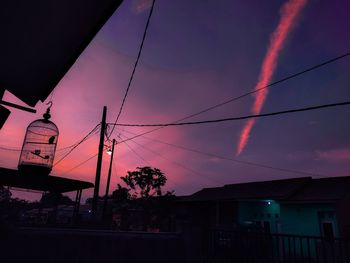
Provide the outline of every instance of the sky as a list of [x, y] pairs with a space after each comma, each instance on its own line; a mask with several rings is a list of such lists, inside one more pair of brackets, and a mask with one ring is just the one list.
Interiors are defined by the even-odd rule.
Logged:
[[[283, 8], [287, 2], [305, 2], [293, 19], [275, 58], [275, 64], [268, 82], [277, 80], [348, 52], [350, 48], [350, 19], [348, 12], [350, 5], [347, 0], [323, 1], [314, 0], [264, 1], [230, 0], [156, 0], [140, 60], [118, 123], [144, 124], [172, 122], [211, 106], [255, 89], [261, 79], [263, 66], [273, 43], [274, 32], [287, 13]], [[328, 176], [350, 176], [350, 124], [347, 120], [350, 113], [350, 107], [335, 108], [256, 119], [244, 148], [238, 152], [242, 132], [247, 122], [237, 121], [189, 126], [167, 127], [116, 146], [111, 184], [112, 191], [118, 183], [122, 184], [120, 177], [140, 166], [150, 166], [160, 168], [168, 178], [165, 190], [175, 190], [176, 195], [189, 195], [205, 187], [213, 187], [233, 183], [281, 179], [306, 176], [301, 174], [266, 168], [252, 164], [281, 168]], [[45, 112], [47, 102], [52, 99], [51, 119], [58, 127], [60, 132], [56, 155], [56, 161], [68, 151], [60, 149], [77, 142], [101, 121], [103, 106], [107, 106], [107, 122], [114, 122], [121, 104], [136, 58], [151, 4], [150, 0], [125, 0], [73, 65], [45, 102], [40, 102], [36, 105], [37, 115], [13, 109], [11, 114], [0, 133], [0, 146], [14, 151], [0, 149], [0, 166], [16, 169], [26, 127]], [[275, 86], [269, 90], [260, 109], [261, 113], [350, 100], [350, 59], [349, 57]], [[97, 153], [99, 135], [95, 134], [52, 169], [52, 175], [94, 182], [97, 157], [72, 170], [76, 166]], [[202, 120], [250, 115], [258, 97], [249, 96], [191, 119]], [[153, 128], [116, 128], [112, 137], [119, 141]], [[104, 194], [110, 155], [104, 154], [101, 180], [100, 195]], [[15, 196], [33, 200], [41, 196], [25, 192], [14, 192]], [[15, 103], [25, 105], [7, 91], [2, 99]], [[215, 155], [251, 163], [250, 165], [214, 157]], [[181, 146], [213, 155], [206, 155], [184, 150]], [[85, 190], [82, 199], [92, 196], [92, 190]], [[171, 146], [160, 141], [181, 147]]]

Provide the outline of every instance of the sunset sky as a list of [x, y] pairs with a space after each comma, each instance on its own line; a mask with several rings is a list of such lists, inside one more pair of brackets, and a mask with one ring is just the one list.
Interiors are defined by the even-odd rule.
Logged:
[[[163, 123], [172, 122], [228, 99], [253, 90], [261, 80], [263, 64], [271, 47], [274, 33], [280, 22], [290, 11], [281, 11], [285, 3], [293, 1], [201, 0], [156, 0], [142, 54], [119, 123]], [[350, 107], [335, 108], [256, 119], [244, 148], [237, 154], [242, 131], [247, 122], [241, 121], [164, 128], [116, 146], [111, 186], [112, 191], [121, 181], [119, 177], [139, 166], [150, 166], [160, 168], [169, 179], [165, 190], [175, 190], [176, 195], [187, 195], [203, 188], [231, 183], [300, 177], [305, 175], [240, 163], [215, 157], [215, 155], [260, 165], [287, 169], [328, 176], [350, 176]], [[0, 132], [0, 146], [14, 151], [0, 149], [0, 167], [16, 168], [26, 128], [30, 122], [41, 117], [49, 100], [53, 100], [52, 119], [59, 129], [58, 149], [63, 148], [77, 142], [101, 121], [102, 109], [105, 104], [108, 108], [107, 121], [114, 122], [126, 89], [137, 54], [151, 4], [151, 0], [125, 0], [86, 49], [44, 103], [36, 104], [37, 115], [13, 109], [9, 118]], [[293, 19], [284, 40], [276, 54], [274, 70], [269, 81], [275, 81], [350, 51], [350, 3], [345, 0], [326, 1], [308, 0], [293, 0], [304, 4]], [[261, 108], [262, 113], [350, 100], [350, 56], [329, 65], [283, 83], [270, 89]], [[52, 175], [94, 182], [97, 157], [75, 169], [71, 169], [98, 152], [98, 133], [83, 143], [53, 169]], [[251, 114], [256, 97], [250, 96], [190, 119], [201, 120], [241, 116]], [[153, 128], [116, 128], [112, 137], [119, 141]], [[100, 193], [104, 194], [110, 155], [104, 154]], [[25, 105], [6, 91], [4, 100]], [[38, 197], [29, 193], [17, 192], [17, 196], [33, 199]], [[56, 161], [65, 154], [67, 150], [57, 150]], [[84, 200], [93, 194], [91, 189], [82, 193]], [[206, 155], [184, 150], [182, 147], [210, 154]]]

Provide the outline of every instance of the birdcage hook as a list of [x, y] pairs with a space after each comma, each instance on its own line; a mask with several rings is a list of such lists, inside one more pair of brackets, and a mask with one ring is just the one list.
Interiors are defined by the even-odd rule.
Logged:
[[51, 105], [47, 108], [50, 109], [51, 109], [52, 105], [53, 107], [53, 102], [52, 101], [48, 101], [50, 102], [46, 103], [46, 105]]
[[47, 108], [46, 113], [43, 114], [44, 119], [47, 121], [51, 118], [50, 111], [51, 107], [53, 106], [53, 102], [52, 101], [48, 101], [50, 102], [46, 103], [46, 105], [51, 105]]

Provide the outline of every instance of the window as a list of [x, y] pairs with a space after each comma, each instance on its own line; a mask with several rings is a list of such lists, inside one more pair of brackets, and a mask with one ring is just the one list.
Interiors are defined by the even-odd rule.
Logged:
[[264, 221], [263, 224], [263, 228], [265, 233], [270, 233], [270, 222], [268, 221]]
[[336, 218], [335, 211], [329, 210], [331, 211], [319, 211], [318, 214], [320, 230], [321, 234], [325, 239], [330, 240], [334, 239], [335, 238], [335, 234]]
[[329, 240], [333, 240], [334, 238], [333, 224], [330, 222], [323, 222], [322, 225], [322, 233], [325, 238], [325, 239]]

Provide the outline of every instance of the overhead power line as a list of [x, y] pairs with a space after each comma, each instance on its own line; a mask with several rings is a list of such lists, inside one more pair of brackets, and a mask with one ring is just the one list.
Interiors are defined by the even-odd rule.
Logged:
[[68, 153], [67, 153], [54, 164], [53, 167], [55, 166], [65, 159], [68, 155], [72, 153], [74, 149], [75, 149], [85, 141], [87, 140], [89, 136], [95, 132], [98, 128], [100, 124], [97, 124], [88, 134], [75, 144], [74, 145], [69, 151]]
[[[145, 136], [142, 137], [145, 138], [145, 139], [159, 143], [177, 148], [181, 150], [187, 151], [210, 157], [212, 157], [223, 160], [257, 167], [280, 171], [284, 172], [297, 174], [316, 177], [329, 177], [328, 175], [313, 173], [297, 170], [278, 167], [274, 167], [274, 166], [257, 163], [249, 161], [238, 160], [238, 159], [221, 156], [216, 154], [210, 153], [195, 149], [179, 145], [166, 142], [156, 139]], [[132, 134], [136, 134], [134, 133], [129, 131], [123, 130], [120, 131], [126, 132]]]
[[[348, 57], [350, 55], [350, 51], [341, 55], [333, 58], [303, 70], [293, 74], [271, 83], [259, 89], [254, 90], [232, 98], [215, 105], [211, 106], [193, 114], [184, 117], [173, 122], [173, 123], [177, 123], [182, 121], [199, 115], [225, 105], [229, 103], [233, 102], [248, 96], [261, 91], [270, 87], [276, 86], [276, 85], [304, 74], [325, 66], [344, 58]], [[134, 136], [129, 139], [134, 139], [141, 136], [148, 134], [168, 126], [161, 126]], [[112, 129], [114, 129], [116, 122], [115, 122]]]
[[[144, 158], [136, 151], [127, 143], [125, 143], [130, 150], [141, 160], [149, 165], [149, 166], [154, 167], [149, 161]], [[179, 186], [178, 184], [173, 181], [173, 180], [168, 177], [167, 178], [168, 182], [169, 182], [175, 186]], [[117, 136], [121, 139], [122, 139], [120, 135]], [[114, 159], [113, 162], [114, 164]]]
[[159, 127], [176, 126], [193, 125], [213, 123], [232, 121], [264, 117], [273, 116], [292, 113], [307, 111], [315, 110], [334, 107], [350, 105], [350, 101], [344, 101], [346, 102], [342, 102], [327, 104], [325, 104], [300, 108], [268, 113], [248, 115], [247, 116], [233, 117], [226, 118], [220, 119], [208, 120], [188, 122], [169, 123], [157, 124], [117, 124], [117, 126], [132, 127]]
[[[216, 180], [202, 173], [200, 173], [178, 162], [170, 159], [171, 158], [166, 157], [158, 152], [153, 150], [148, 147], [138, 143], [136, 141], [132, 140], [131, 140], [132, 142], [150, 152], [160, 157], [165, 160], [174, 164], [179, 167], [192, 173], [198, 176], [203, 177], [215, 183], [222, 184], [223, 184], [223, 182], [218, 180]], [[131, 139], [124, 135], [123, 135], [125, 138], [129, 139]]]
[[[81, 140], [78, 141], [68, 146], [57, 149], [56, 152], [61, 151], [67, 150], [77, 145]], [[96, 134], [99, 133], [99, 129], [95, 129], [94, 131], [89, 134], [92, 135], [92, 133]], [[88, 137], [88, 139], [87, 137], [85, 141], [84, 139], [84, 142], [87, 140], [93, 137], [91, 136]], [[96, 125], [98, 126], [101, 124]]]
[[[155, 1], [156, 0], [153, 0], [152, 3], [147, 21], [145, 27], [145, 28], [140, 46], [139, 48], [137, 57], [133, 68], [132, 73], [129, 80], [128, 85], [123, 98], [122, 103], [120, 108], [116, 119], [114, 123], [114, 124], [118, 124], [117, 123], [121, 114], [123, 110], [124, 105], [129, 92], [130, 87], [133, 80], [138, 63], [140, 58], [144, 43], [147, 33], [151, 17], [153, 12]], [[109, 139], [112, 134], [114, 130], [115, 125], [114, 125], [110, 133], [107, 137]]]
[[[19, 152], [23, 150], [19, 148], [13, 148], [6, 146], [0, 146], [0, 150], [9, 151]], [[65, 147], [59, 148], [55, 151], [58, 152], [62, 151], [67, 150], [75, 146], [81, 142], [83, 140], [81, 140], [77, 141], [77, 142]], [[88, 137], [89, 138], [85, 138], [87, 139], [83, 141], [85, 141], [90, 138], [92, 137]], [[92, 132], [90, 132], [89, 134], [90, 136]], [[95, 129], [96, 127], [94, 128], [96, 132], [97, 129]], [[84, 138], [87, 137], [86, 135]], [[99, 126], [99, 125], [100, 124], [96, 125]]]
[[[72, 168], [62, 174], [63, 175], [69, 173], [74, 170], [78, 168], [86, 163], [98, 155], [98, 153], [97, 153], [93, 155], [81, 162]], [[106, 146], [104, 146], [104, 149], [106, 149]]]
[[[239, 120], [251, 118], [263, 117], [277, 115], [290, 113], [297, 112], [307, 111], [325, 108], [340, 106], [345, 106], [350, 104], [350, 100], [345, 102], [336, 103], [330, 104], [326, 104], [314, 106], [303, 108], [288, 110], [263, 114], [229, 118], [213, 120], [202, 121], [181, 123], [156, 124], [145, 124], [147, 125], [141, 124], [118, 124], [118, 126], [161, 126], [163, 127], [168, 126], [189, 125], [209, 123], [223, 122], [226, 121]], [[248, 162], [240, 161], [239, 162], [248, 164], [249, 163], [253, 165], [268, 168], [276, 169], [282, 171], [292, 172], [296, 172], [292, 170], [281, 168], [274, 168], [270, 166], [256, 164]], [[124, 143], [137, 137], [141, 136], [140, 134], [130, 138], [126, 138], [125, 140], [118, 142], [119, 144]], [[55, 165], [62, 160], [77, 147], [80, 143], [57, 162]], [[97, 155], [94, 155], [74, 168], [74, 169], [78, 167]], [[319, 176], [321, 175], [310, 174], [312, 173], [297, 172], [302, 174], [307, 175]], [[238, 160], [230, 159], [229, 160], [236, 161]], [[94, 131], [90, 132], [91, 133]]]
[[67, 171], [61, 174], [63, 175], [67, 174], [81, 166], [89, 161], [98, 155], [98, 153], [94, 154], [93, 156], [91, 156], [87, 159], [75, 166]]
[[0, 150], [11, 151], [13, 151], [18, 152], [22, 150], [20, 149], [9, 148], [5, 146], [0, 146]]
[[[126, 145], [130, 150], [131, 151], [141, 160], [151, 166], [152, 166], [149, 161], [148, 161], [144, 158], [137, 152], [126, 142], [125, 143]], [[118, 137], [119, 138], [122, 140], [121, 136], [119, 134]]]
[[344, 58], [350, 55], [350, 52], [349, 52], [342, 55], [323, 62], [301, 71], [288, 76], [276, 81], [269, 84], [258, 89], [256, 89], [225, 101], [202, 110], [198, 112], [188, 116], [182, 119], [181, 121], [201, 114], [209, 111], [227, 104], [238, 100], [248, 96], [266, 89], [281, 83], [299, 76], [317, 69], [327, 65]]

